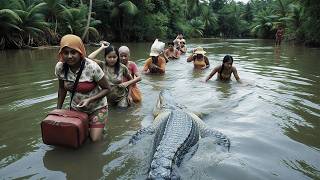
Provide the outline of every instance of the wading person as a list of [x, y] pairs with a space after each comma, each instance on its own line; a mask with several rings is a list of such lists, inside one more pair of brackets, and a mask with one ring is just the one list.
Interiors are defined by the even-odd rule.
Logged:
[[175, 48], [179, 50], [180, 48], [180, 42], [182, 41], [183, 37], [182, 33], [179, 33], [175, 39], [173, 40], [174, 46]]
[[193, 54], [191, 55], [187, 58], [187, 62], [193, 62], [195, 70], [196, 69], [200, 69], [202, 70], [208, 68], [210, 65], [209, 61], [207, 57], [208, 56], [205, 56], [206, 51], [204, 51], [202, 47], [197, 47], [197, 48], [193, 50]]
[[144, 73], [160, 74], [164, 74], [165, 72], [166, 61], [164, 57], [161, 56], [161, 53], [162, 55], [164, 49], [165, 43], [158, 41], [158, 39], [156, 39], [151, 47], [150, 53], [150, 57], [147, 59], [144, 65], [143, 70]]
[[57, 109], [61, 109], [67, 93], [67, 91], [71, 92], [77, 76], [81, 72], [77, 87], [75, 88], [75, 92], [71, 102], [71, 109], [87, 113], [89, 116], [89, 130], [92, 141], [96, 141], [102, 138], [102, 133], [107, 121], [108, 111], [108, 105], [106, 96], [110, 90], [110, 87], [103, 71], [95, 62], [89, 59], [85, 58], [86, 54], [85, 48], [81, 39], [77, 36], [71, 34], [63, 36], [60, 43], [59, 55], [59, 61], [55, 67], [55, 73], [59, 80]]
[[207, 77], [205, 80], [206, 83], [209, 79], [210, 79], [217, 73], [218, 73], [217, 80], [224, 81], [230, 81], [231, 79], [231, 74], [233, 74], [235, 78], [238, 82], [242, 82], [240, 80], [240, 78], [235, 67], [231, 65], [233, 65], [233, 57], [229, 55], [226, 55], [223, 59], [222, 65], [216, 66], [212, 71]]
[[[92, 59], [99, 64], [99, 65], [103, 70], [111, 87], [110, 93], [107, 94], [108, 101], [112, 104], [117, 106], [121, 108], [125, 108], [132, 103], [132, 98], [130, 93], [131, 85], [134, 81], [129, 73], [128, 68], [120, 62], [119, 54], [117, 49], [110, 45], [105, 42], [102, 43], [100, 48], [90, 54], [88, 58]], [[96, 57], [104, 49], [104, 57], [106, 59], [102, 61], [95, 59]], [[128, 80], [124, 83], [124, 79]]]
[[180, 49], [180, 54], [185, 54], [187, 51], [186, 44], [186, 40], [184, 39], [182, 39], [180, 43], [180, 47], [179, 51]]
[[275, 44], [277, 45], [281, 45], [281, 44], [283, 37], [284, 33], [284, 29], [281, 27], [279, 27], [276, 32], [275, 37]]
[[165, 50], [164, 54], [166, 58], [172, 60], [180, 58], [180, 51], [178, 49], [174, 48], [174, 44], [175, 43], [171, 42], [166, 43], [168, 44], [168, 48]]
[[[138, 68], [136, 64], [132, 61], [130, 61], [130, 51], [128, 47], [126, 46], [121, 46], [119, 49], [119, 54], [121, 61], [121, 63], [125, 65], [128, 68], [129, 72], [133, 79], [129, 94], [131, 95], [133, 102], [137, 103], [140, 102], [141, 102], [142, 98], [141, 92], [138, 87], [137, 82], [141, 81], [141, 77], [139, 74]], [[125, 77], [124, 82], [129, 81]]]

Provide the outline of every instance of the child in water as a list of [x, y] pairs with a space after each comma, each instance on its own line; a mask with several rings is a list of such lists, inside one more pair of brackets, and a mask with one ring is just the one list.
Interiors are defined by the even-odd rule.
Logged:
[[235, 78], [238, 82], [241, 82], [236, 69], [233, 65], [232, 67], [233, 61], [233, 57], [229, 55], [227, 55], [223, 58], [223, 62], [222, 65], [216, 66], [212, 71], [207, 77], [205, 80], [206, 83], [209, 79], [211, 79], [217, 72], [218, 74], [217, 79], [221, 81], [230, 81], [232, 72]]

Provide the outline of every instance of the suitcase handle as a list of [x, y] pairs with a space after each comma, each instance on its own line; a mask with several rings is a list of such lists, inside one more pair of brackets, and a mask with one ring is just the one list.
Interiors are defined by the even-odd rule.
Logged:
[[[63, 110], [57, 109], [55, 110], [54, 110], [48, 113], [48, 115], [55, 115], [65, 117], [75, 118], [84, 119], [88, 119], [88, 115], [85, 113], [74, 111], [73, 112], [75, 112], [77, 113], [73, 113], [72, 112], [68, 110]], [[80, 114], [76, 114], [78, 113], [82, 113]], [[72, 113], [73, 114], [69, 114], [71, 113]]]
[[65, 117], [74, 118], [83, 119], [83, 116], [75, 115], [69, 115], [57, 113], [50, 113], [47, 115], [55, 115]]

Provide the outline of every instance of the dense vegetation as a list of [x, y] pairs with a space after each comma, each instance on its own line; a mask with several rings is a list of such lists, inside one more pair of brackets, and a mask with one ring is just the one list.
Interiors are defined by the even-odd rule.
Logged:
[[80, 36], [87, 43], [105, 39], [112, 41], [149, 41], [156, 38], [173, 39], [179, 31], [188, 38], [195, 37], [212, 37], [235, 38], [251, 37], [266, 38], [273, 38], [277, 27], [281, 26], [285, 28], [285, 39], [312, 45], [320, 45], [320, 3], [316, 0], [251, 0], [246, 4], [229, 0], [210, 0], [204, 1], [194, 0], [82, 0], [0, 0], [0, 49], [17, 48], [50, 44], [51, 45], [57, 44], [63, 35], [70, 33]]

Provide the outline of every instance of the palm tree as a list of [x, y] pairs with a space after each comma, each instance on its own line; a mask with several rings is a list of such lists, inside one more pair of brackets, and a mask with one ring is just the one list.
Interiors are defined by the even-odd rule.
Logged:
[[46, 13], [46, 17], [49, 23], [52, 23], [50, 24], [54, 25], [54, 30], [53, 35], [55, 36], [57, 35], [58, 23], [59, 18], [62, 18], [60, 17], [61, 13], [67, 8], [64, 5], [64, 1], [62, 0], [43, 0], [46, 5], [46, 9], [47, 8], [45, 12]]
[[251, 30], [251, 32], [255, 35], [266, 38], [267, 37], [271, 37], [271, 34], [273, 37], [273, 32], [279, 22], [279, 16], [275, 15], [274, 16], [273, 10], [269, 9], [265, 9], [267, 10], [261, 10], [254, 18]]
[[201, 19], [204, 24], [204, 29], [206, 33], [210, 33], [211, 30], [215, 27], [217, 26], [218, 18], [217, 14], [213, 13], [212, 9], [211, 9], [207, 6], [201, 6], [201, 16], [200, 14]]
[[186, 5], [187, 9], [186, 7], [188, 13], [185, 15], [189, 18], [197, 17], [200, 13], [199, 6], [200, 8], [200, 4], [199, 0], [187, 0], [185, 1]]
[[22, 21], [18, 14], [13, 10], [13, 7], [18, 7], [20, 2], [16, 1], [12, 2], [10, 1], [0, 1], [0, 49], [4, 49], [5, 47], [14, 45], [15, 46], [19, 46], [21, 39], [21, 37], [19, 37], [19, 32], [23, 30], [18, 26]]
[[34, 40], [41, 41], [45, 41], [44, 36], [44, 31], [48, 29], [49, 25], [46, 21], [45, 23], [45, 18], [43, 14], [40, 12], [43, 12], [47, 4], [43, 3], [39, 3], [41, 4], [31, 4], [29, 7], [23, 6], [25, 9], [16, 10], [16, 12], [20, 17], [22, 21], [18, 26], [22, 29], [21, 34], [26, 43], [27, 46], [33, 45], [37, 45], [38, 44], [34, 44]]
[[86, 27], [87, 22], [86, 17], [88, 11], [86, 6], [84, 5], [79, 8], [75, 8], [65, 9], [62, 13], [63, 20], [62, 27], [65, 27], [65, 29], [61, 29], [62, 33], [71, 33], [80, 36], [85, 32], [86, 28], [88, 28], [87, 31], [87, 36], [91, 35], [95, 38], [97, 38], [100, 36], [99, 33], [94, 27], [102, 22], [98, 20], [96, 20], [91, 17], [89, 27]]
[[[138, 13], [138, 9], [136, 5], [131, 1], [124, 0], [116, 0], [114, 4], [113, 8], [111, 11], [111, 18], [112, 18], [116, 21], [117, 27], [116, 27], [117, 29], [120, 33], [120, 40], [122, 41], [126, 41], [125, 37], [124, 36], [124, 32], [126, 31], [124, 21], [126, 16], [133, 16], [137, 14]], [[128, 28], [131, 26], [127, 26]]]
[[298, 4], [291, 4], [290, 7], [289, 13], [287, 18], [286, 18], [288, 26], [287, 25], [286, 32], [286, 37], [290, 40], [294, 39], [297, 41], [301, 41], [303, 37], [303, 31], [302, 27], [304, 19], [304, 8]]
[[192, 19], [190, 22], [191, 28], [189, 34], [193, 37], [201, 37], [203, 36], [203, 32], [205, 27], [204, 23], [202, 22], [200, 18], [194, 18], [196, 19]]
[[82, 40], [85, 40], [85, 37], [89, 37], [87, 35], [90, 24], [91, 17], [92, 7], [92, 0], [90, 0], [89, 6], [89, 10], [88, 15], [87, 24], [84, 31], [82, 35]]
[[277, 0], [276, 3], [272, 4], [274, 5], [273, 9], [274, 8], [276, 13], [281, 17], [286, 17], [288, 14], [290, 10], [290, 5], [291, 5], [293, 0]]

